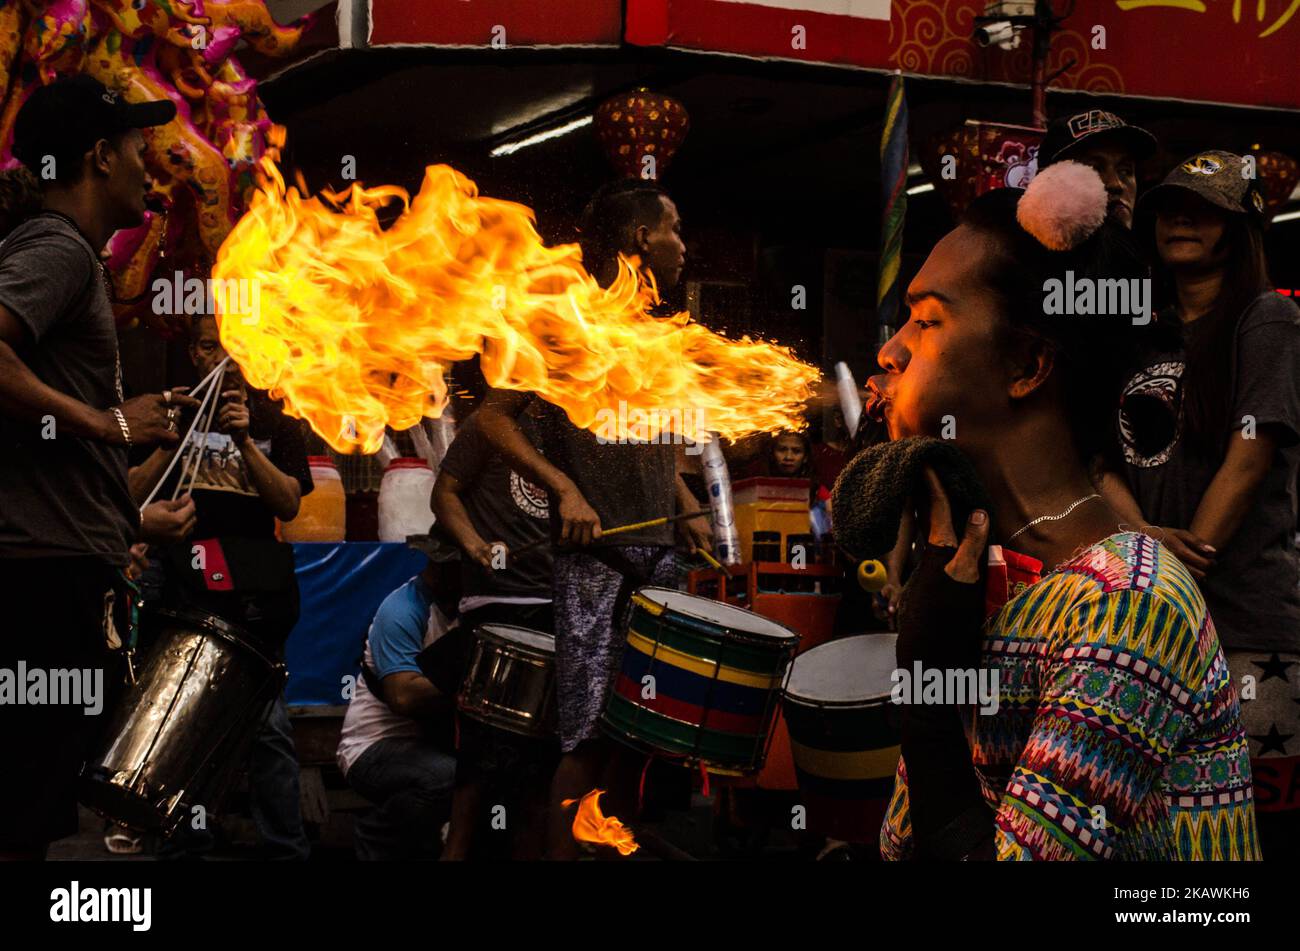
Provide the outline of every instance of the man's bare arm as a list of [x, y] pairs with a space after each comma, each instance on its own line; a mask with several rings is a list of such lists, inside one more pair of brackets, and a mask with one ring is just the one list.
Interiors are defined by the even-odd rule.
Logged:
[[47, 385], [37, 377], [16, 352], [25, 340], [26, 332], [18, 318], [0, 304], [0, 411], [10, 418], [29, 423], [42, 423], [47, 417], [54, 418], [57, 429], [72, 435], [109, 443], [124, 443], [123, 437], [114, 417], [110, 412], [96, 409]]
[[453, 700], [444, 694], [421, 673], [402, 671], [383, 677], [379, 684], [384, 702], [395, 712], [405, 717], [416, 718], [438, 715], [448, 710]]
[[557, 494], [575, 489], [571, 479], [546, 459], [527, 438], [517, 423], [517, 417], [528, 405], [530, 394], [507, 390], [490, 389], [478, 411], [482, 434], [507, 465], [533, 482]]
[[[31, 424], [42, 424], [48, 418], [53, 419], [58, 432], [120, 446], [127, 445], [127, 440], [113, 412], [92, 407], [45, 384], [17, 354], [26, 338], [26, 331], [16, 316], [0, 304], [0, 412], [10, 418]], [[126, 422], [135, 445], [172, 444], [179, 442], [179, 435], [168, 428], [167, 404], [161, 395], [151, 394], [128, 399], [117, 407]], [[172, 405], [179, 407], [197, 407], [198, 401], [178, 393], [172, 399]]]
[[481, 431], [485, 439], [512, 469], [549, 490], [558, 502], [558, 512], [561, 521], [560, 544], [583, 546], [600, 537], [601, 529], [599, 517], [587, 502], [568, 475], [548, 461], [532, 444], [519, 427], [516, 418], [530, 400], [529, 394], [490, 388], [479, 410]]
[[480, 535], [475, 527], [461, 498], [461, 494], [467, 487], [458, 477], [443, 469], [439, 472], [431, 494], [431, 505], [437, 524], [447, 531], [467, 555], [485, 569], [492, 569], [492, 545]]

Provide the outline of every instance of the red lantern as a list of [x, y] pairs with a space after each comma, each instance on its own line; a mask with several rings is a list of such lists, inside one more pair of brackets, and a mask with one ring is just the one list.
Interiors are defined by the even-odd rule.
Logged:
[[643, 87], [611, 97], [596, 110], [594, 122], [598, 137], [608, 157], [622, 176], [629, 178], [660, 178], [686, 136], [689, 126], [689, 117], [683, 105], [675, 99], [654, 93]]
[[1260, 189], [1270, 216], [1277, 213], [1288, 201], [1300, 177], [1300, 165], [1295, 158], [1276, 151], [1255, 152]]

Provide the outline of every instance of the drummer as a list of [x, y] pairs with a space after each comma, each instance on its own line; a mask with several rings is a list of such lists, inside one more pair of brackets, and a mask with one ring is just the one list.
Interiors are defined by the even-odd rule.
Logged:
[[426, 536], [412, 543], [430, 558], [423, 572], [392, 592], [381, 604], [372, 622], [363, 651], [360, 678], [347, 709], [336, 755], [338, 765], [349, 785], [376, 807], [357, 821], [353, 831], [357, 858], [363, 861], [425, 860], [440, 856], [442, 829], [448, 819], [455, 768], [451, 724], [453, 695], [439, 689], [421, 670], [416, 657], [450, 630], [456, 619], [460, 597], [459, 552], [434, 536]]
[[[87, 678], [109, 666], [128, 624], [121, 571], [143, 525], [126, 485], [128, 447], [176, 442], [175, 416], [183, 400], [151, 394], [124, 399], [113, 312], [98, 256], [115, 231], [141, 224], [149, 181], [143, 161], [145, 146], [140, 129], [167, 123], [177, 112], [171, 101], [128, 103], [86, 75], [37, 86], [16, 115], [12, 153], [40, 178], [41, 210], [12, 230], [0, 251], [0, 599], [6, 611], [0, 669], [82, 670]], [[0, 795], [0, 859], [43, 859], [48, 843], [78, 831], [76, 785], [87, 742], [103, 721], [78, 705], [38, 703], [4, 710], [1, 750], [7, 773]]]
[[[459, 604], [460, 620], [455, 630], [435, 643], [420, 664], [444, 693], [455, 694], [465, 673], [475, 630], [484, 623], [499, 623], [552, 633], [552, 554], [547, 539], [549, 501], [545, 490], [525, 479], [505, 464], [483, 436], [478, 413], [465, 418], [444, 458], [431, 498], [436, 522], [461, 548], [462, 595]], [[458, 720], [458, 749], [451, 826], [443, 860], [467, 860], [483, 803], [508, 805], [505, 829], [514, 844], [513, 857], [521, 859], [541, 858], [536, 811], [544, 807], [546, 783], [555, 764], [549, 747], [461, 716]], [[541, 442], [536, 403], [518, 417], [519, 427], [532, 446]], [[514, 551], [533, 546], [516, 557]]]
[[[190, 541], [155, 547], [152, 554], [163, 570], [161, 602], [171, 608], [205, 610], [246, 629], [266, 651], [280, 656], [299, 615], [299, 593], [290, 546], [276, 540], [276, 518], [287, 522], [297, 514], [302, 496], [313, 490], [301, 421], [291, 418], [263, 392], [246, 387], [237, 368], [230, 365], [216, 384], [218, 405], [211, 433], [192, 433], [183, 447], [156, 450], [129, 471], [129, 484], [138, 503], [148, 496], [178, 451], [182, 459], [162, 487], [162, 497], [170, 497], [184, 471], [195, 473], [191, 492], [197, 521]], [[283, 691], [270, 704], [250, 754], [249, 773], [252, 813], [265, 859], [306, 860], [311, 852], [300, 811], [299, 766]], [[201, 379], [226, 359], [215, 316], [199, 314], [192, 324], [188, 356]], [[184, 825], [160, 850], [160, 857], [179, 858], [210, 848], [210, 834]], [[209, 570], [194, 571], [195, 548], [201, 548]]]
[[[605, 442], [573, 425], [561, 409], [542, 403], [544, 455], [524, 437], [516, 420], [532, 398], [527, 394], [491, 389], [480, 410], [482, 433], [513, 469], [548, 491], [553, 543], [566, 550], [556, 554], [554, 576], [557, 700], [562, 758], [552, 783], [546, 847], [551, 859], [577, 859], [578, 852], [561, 801], [581, 797], [602, 782], [610, 784], [614, 805], [625, 784], [610, 781], [611, 749], [595, 729], [620, 655], [616, 612], [637, 585], [676, 583], [672, 528], [660, 525], [602, 540], [601, 529], [700, 509], [677, 469], [678, 455], [671, 444]], [[685, 254], [676, 205], [655, 182], [637, 179], [601, 187], [584, 210], [580, 230], [584, 266], [602, 286], [609, 286], [618, 274], [619, 256], [636, 257], [662, 293], [670, 291], [680, 280]], [[703, 517], [679, 523], [678, 536], [692, 549], [711, 546], [709, 525]]]

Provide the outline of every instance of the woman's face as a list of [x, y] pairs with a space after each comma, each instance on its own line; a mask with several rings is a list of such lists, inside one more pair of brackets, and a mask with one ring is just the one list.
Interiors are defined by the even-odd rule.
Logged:
[[778, 473], [783, 476], [795, 476], [799, 474], [805, 462], [806, 452], [803, 442], [798, 436], [787, 435], [778, 438], [773, 449], [774, 459]]
[[1220, 244], [1227, 225], [1227, 215], [1195, 194], [1178, 189], [1165, 198], [1157, 209], [1155, 223], [1155, 242], [1161, 261], [1170, 268], [1195, 270], [1212, 270], [1222, 265], [1227, 257], [1227, 249]]
[[869, 378], [867, 412], [886, 423], [891, 440], [920, 435], [955, 439], [958, 445], [969, 445], [983, 433], [995, 432], [1010, 410], [1010, 369], [999, 348], [997, 300], [982, 279], [982, 265], [992, 239], [966, 226], [960, 226], [939, 241], [906, 292], [910, 317], [882, 348], [876, 359], [886, 372]]

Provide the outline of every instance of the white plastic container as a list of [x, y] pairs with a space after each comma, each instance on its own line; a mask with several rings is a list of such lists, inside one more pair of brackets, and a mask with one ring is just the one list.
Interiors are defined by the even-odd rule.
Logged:
[[408, 536], [428, 534], [435, 518], [431, 508], [431, 495], [436, 475], [423, 459], [403, 457], [393, 460], [386, 468], [381, 483], [378, 501], [378, 535], [381, 542], [404, 542]]

